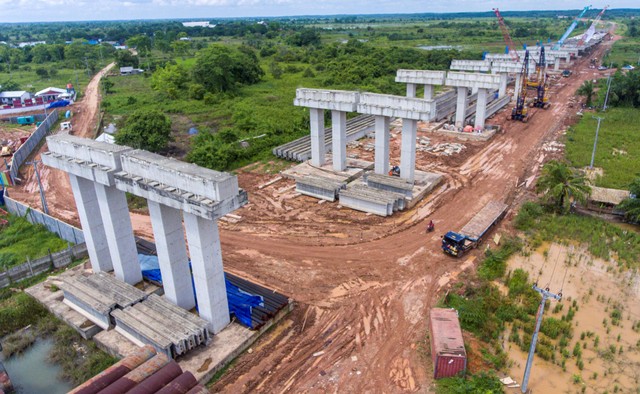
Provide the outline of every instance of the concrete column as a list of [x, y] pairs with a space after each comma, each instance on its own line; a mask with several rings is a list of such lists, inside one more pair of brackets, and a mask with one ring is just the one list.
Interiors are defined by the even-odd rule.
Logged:
[[[106, 186], [98, 183], [94, 183], [96, 193], [104, 226], [105, 232], [111, 255], [115, 276], [119, 279], [132, 285], [142, 281], [142, 276], [137, 254], [137, 250], [128, 209], [125, 192], [117, 189], [113, 186]], [[92, 214], [98, 214], [98, 211]]]
[[93, 272], [107, 272], [113, 270], [112, 263], [104, 227], [101, 216], [97, 214], [100, 210], [94, 186], [94, 182], [68, 173], [79, 216]]
[[389, 129], [390, 125], [390, 118], [385, 116], [375, 116], [375, 173], [378, 174], [387, 175], [389, 170], [389, 151], [390, 143], [389, 139], [390, 135]]
[[189, 250], [191, 258], [193, 275], [200, 317], [209, 322], [209, 328], [215, 335], [229, 324], [230, 320], [220, 243], [217, 221], [210, 220], [185, 212], [184, 217]]
[[407, 97], [413, 98], [416, 97], [417, 85], [413, 83], [407, 83]]
[[415, 181], [415, 166], [416, 148], [417, 126], [417, 121], [410, 119], [402, 119], [402, 128], [401, 151], [400, 177], [411, 182]]
[[500, 79], [499, 93], [499, 97], [502, 97], [506, 95], [506, 91], [508, 79], [508, 74], [506, 73], [499, 73]]
[[324, 114], [324, 110], [322, 109], [310, 108], [310, 122], [311, 144], [311, 163], [315, 166], [321, 166], [325, 164], [325, 137]]
[[471, 94], [476, 94], [478, 90], [478, 88], [474, 86], [471, 91]]
[[424, 86], [424, 96], [425, 100], [432, 100], [434, 95], [434, 85], [426, 84]]
[[556, 57], [554, 61], [554, 70], [557, 71], [559, 70], [560, 66], [560, 57]]
[[479, 127], [480, 129], [484, 129], [486, 113], [487, 101], [487, 94], [488, 90], [484, 88], [479, 88], [478, 91], [476, 105], [475, 127]]
[[331, 113], [332, 119], [332, 147], [333, 169], [336, 171], [346, 171], [346, 112], [334, 110]]
[[165, 297], [177, 306], [188, 310], [195, 307], [195, 299], [188, 262], [187, 252], [182, 221], [181, 211], [149, 200], [148, 204], [160, 268], [162, 274]]
[[457, 103], [456, 110], [455, 127], [463, 127], [465, 121], [466, 115], [466, 111], [468, 99], [467, 98], [468, 88], [464, 87], [457, 87]]
[[515, 86], [514, 95], [513, 99], [516, 99], [518, 97], [521, 87], [521, 83], [522, 75], [523, 74], [519, 73], [517, 74], [516, 75]]

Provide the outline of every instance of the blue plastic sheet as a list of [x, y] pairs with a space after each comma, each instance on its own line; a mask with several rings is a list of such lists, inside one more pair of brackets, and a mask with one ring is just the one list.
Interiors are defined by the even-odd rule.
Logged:
[[66, 100], [58, 100], [60, 101], [55, 101], [51, 103], [46, 107], [47, 109], [54, 108], [64, 107], [69, 105], [70, 103], [70, 101]]
[[[264, 306], [263, 297], [246, 292], [231, 283], [225, 279], [229, 311], [234, 314], [237, 320], [246, 327], [253, 328], [253, 325], [251, 317], [253, 308], [257, 306]], [[140, 265], [143, 277], [148, 280], [152, 280], [157, 282], [162, 283], [162, 278], [159, 266], [158, 256], [138, 254], [138, 258]], [[192, 285], [194, 288], [194, 296], [195, 294], [195, 286], [193, 286], [193, 276], [192, 278]]]

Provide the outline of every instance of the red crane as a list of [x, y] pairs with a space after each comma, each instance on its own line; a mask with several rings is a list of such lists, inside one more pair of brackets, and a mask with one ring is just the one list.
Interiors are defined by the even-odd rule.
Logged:
[[502, 32], [503, 37], [508, 49], [508, 51], [511, 56], [515, 61], [520, 61], [519, 56], [517, 53], [515, 45], [509, 34], [508, 29], [504, 21], [504, 20], [499, 11], [497, 7], [491, 10], [493, 10], [498, 20], [499, 25]]

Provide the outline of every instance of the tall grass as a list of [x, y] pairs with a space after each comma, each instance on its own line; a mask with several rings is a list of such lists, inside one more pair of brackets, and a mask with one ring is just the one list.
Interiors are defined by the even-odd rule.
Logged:
[[[596, 186], [624, 189], [640, 174], [640, 141], [637, 137], [638, 127], [640, 123], [640, 110], [630, 108], [609, 108], [605, 113], [596, 114], [605, 119], [601, 121], [594, 163], [594, 167], [602, 168], [604, 173], [602, 177], [596, 180]], [[597, 122], [587, 111], [579, 123], [569, 129], [566, 136], [566, 156], [572, 166], [577, 167], [589, 166], [594, 145]]]

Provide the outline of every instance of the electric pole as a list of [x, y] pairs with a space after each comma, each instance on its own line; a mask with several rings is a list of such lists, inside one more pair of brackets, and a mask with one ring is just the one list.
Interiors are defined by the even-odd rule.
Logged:
[[535, 351], [539, 331], [541, 324], [545, 306], [546, 300], [552, 298], [560, 301], [562, 297], [562, 293], [555, 294], [550, 292], [548, 288], [543, 289], [534, 284], [533, 289], [541, 294], [542, 294], [542, 299], [538, 310], [536, 324], [531, 343], [524, 374], [523, 381], [521, 388], [522, 393], [526, 393], [527, 389], [528, 381]]
[[607, 90], [603, 107], [603, 112], [605, 112], [607, 108], [607, 104], [610, 90], [611, 86], [611, 75], [610, 73], [607, 82]]
[[593, 118], [598, 120], [595, 137], [593, 150], [592, 153], [590, 165], [590, 169], [593, 169], [593, 167], [595, 156], [596, 149], [598, 138], [598, 136], [601, 120], [605, 119], [604, 118], [598, 117], [593, 117]]
[[39, 160], [35, 160], [31, 162], [27, 162], [26, 164], [33, 164], [38, 184], [40, 193], [41, 201], [44, 213], [48, 215], [49, 214], [44, 192], [41, 181], [39, 173], [37, 166], [37, 163], [42, 162]]

